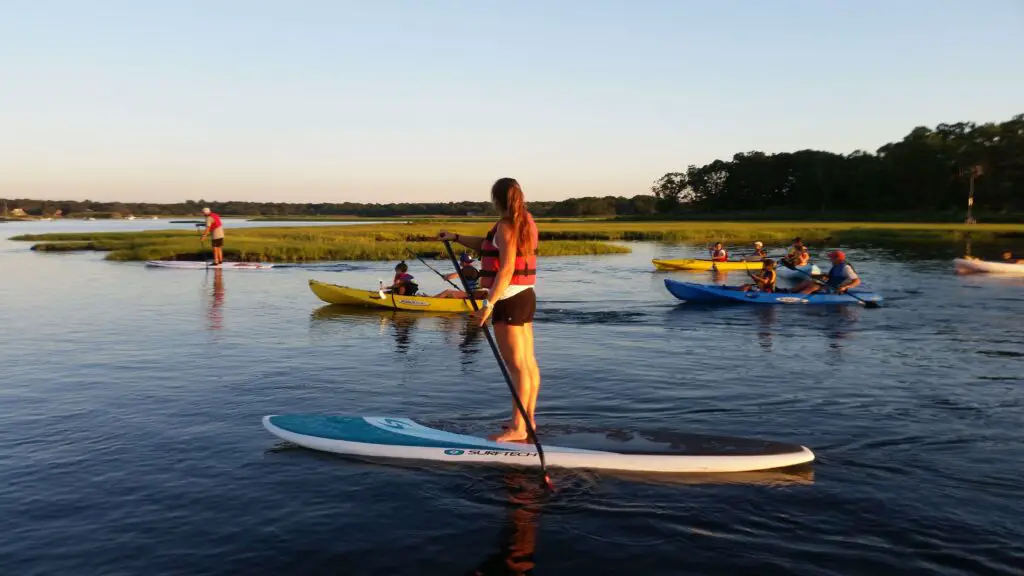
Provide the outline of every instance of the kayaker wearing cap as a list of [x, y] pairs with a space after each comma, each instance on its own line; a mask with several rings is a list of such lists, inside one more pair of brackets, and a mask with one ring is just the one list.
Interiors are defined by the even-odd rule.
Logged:
[[223, 253], [222, 249], [224, 242], [224, 228], [220, 216], [212, 211], [209, 207], [205, 207], [201, 210], [206, 216], [206, 222], [204, 231], [201, 237], [201, 241], [205, 241], [209, 234], [212, 238], [211, 243], [213, 251], [213, 265], [217, 266], [223, 263]]
[[759, 260], [763, 260], [767, 257], [767, 253], [763, 247], [763, 243], [759, 241], [756, 241], [753, 243], [754, 251], [753, 255], [747, 258], [747, 260], [757, 261]]
[[773, 259], [767, 258], [762, 261], [762, 268], [759, 274], [752, 277], [755, 283], [742, 285], [740, 289], [745, 292], [755, 288], [763, 292], [771, 293], [776, 291], [776, 285], [777, 275], [775, 263]]
[[827, 275], [826, 286], [823, 286], [819, 283], [815, 283], [807, 287], [800, 291], [801, 294], [808, 294], [816, 292], [826, 287], [837, 294], [842, 294], [851, 289], [860, 285], [861, 281], [853, 266], [846, 261], [846, 256], [844, 252], [840, 250], [835, 250], [827, 253], [832, 266]]
[[[489, 290], [489, 297], [481, 302], [482, 307], [473, 317], [482, 326], [491, 318], [500, 354], [506, 364], [511, 380], [535, 430], [534, 415], [540, 383], [540, 376], [534, 352], [533, 319], [536, 307], [535, 283], [536, 273], [536, 251], [539, 238], [537, 228], [532, 216], [527, 210], [521, 186], [514, 178], [501, 178], [491, 188], [491, 199], [501, 217], [485, 237], [465, 236], [443, 230], [439, 233], [440, 239], [453, 241], [481, 253], [480, 285]], [[528, 430], [521, 414], [513, 401], [512, 420], [505, 431], [490, 438], [497, 441], [520, 441], [528, 438]]]
[[728, 252], [724, 248], [721, 242], [716, 242], [713, 247], [709, 250], [712, 262], [726, 262], [728, 259]]
[[391, 292], [400, 295], [414, 295], [418, 290], [418, 285], [414, 281], [414, 277], [408, 273], [408, 266], [403, 259], [395, 268], [395, 274], [392, 285], [387, 289]]
[[[472, 265], [475, 261], [469, 254], [464, 252], [459, 258], [462, 276], [466, 279], [466, 284], [473, 293], [475, 298], [479, 299], [486, 298], [487, 293], [486, 289], [477, 289], [479, 282], [479, 271]], [[460, 290], [449, 289], [443, 291], [435, 296], [441, 298], [467, 298], [467, 293]], [[454, 281], [459, 281], [459, 273], [454, 272], [445, 276], [445, 280]]]

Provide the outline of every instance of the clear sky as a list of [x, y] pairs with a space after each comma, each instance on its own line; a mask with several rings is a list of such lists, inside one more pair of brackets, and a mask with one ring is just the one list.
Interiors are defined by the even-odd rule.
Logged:
[[648, 193], [651, 182], [665, 173], [751, 149], [773, 152], [815, 148], [845, 153], [897, 140], [915, 126], [957, 121], [1001, 121], [1024, 111], [1024, 0], [626, 0], [300, 1], [236, 0], [2, 0], [0, 7], [0, 196], [133, 201], [209, 200], [409, 202], [484, 199], [494, 178], [518, 177], [530, 201], [574, 196]]

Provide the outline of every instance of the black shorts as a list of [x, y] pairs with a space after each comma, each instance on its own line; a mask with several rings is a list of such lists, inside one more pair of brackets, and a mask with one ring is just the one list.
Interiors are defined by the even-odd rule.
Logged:
[[493, 324], [502, 323], [519, 326], [533, 321], [536, 308], [536, 297], [535, 290], [531, 288], [523, 291], [509, 298], [497, 301], [493, 305], [492, 320]]
[[213, 247], [218, 248], [223, 247], [224, 242], [224, 238], [216, 238], [211, 240], [212, 246]]

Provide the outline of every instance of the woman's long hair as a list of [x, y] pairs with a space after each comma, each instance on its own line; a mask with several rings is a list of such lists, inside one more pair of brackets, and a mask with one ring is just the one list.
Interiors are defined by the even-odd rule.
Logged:
[[531, 254], [537, 249], [531, 232], [529, 218], [522, 189], [518, 182], [512, 178], [501, 178], [494, 183], [491, 194], [493, 200], [512, 221], [514, 233], [517, 240], [517, 255]]

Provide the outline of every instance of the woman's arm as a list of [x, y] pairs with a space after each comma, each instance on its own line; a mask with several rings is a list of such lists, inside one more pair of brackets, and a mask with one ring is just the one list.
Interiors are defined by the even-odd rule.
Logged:
[[442, 229], [439, 233], [439, 239], [453, 241], [473, 250], [480, 251], [482, 243], [484, 239], [483, 237], [463, 235], [454, 232], [450, 232]]

